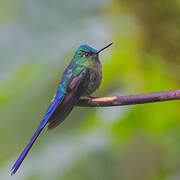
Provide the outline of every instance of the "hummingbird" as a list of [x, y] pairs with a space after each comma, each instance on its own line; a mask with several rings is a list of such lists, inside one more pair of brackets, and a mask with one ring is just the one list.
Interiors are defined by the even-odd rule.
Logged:
[[95, 90], [99, 88], [102, 78], [102, 67], [101, 63], [99, 59], [99, 53], [105, 49], [112, 45], [112, 42], [99, 50], [97, 50], [87, 45], [81, 45], [77, 50], [69, 65], [67, 67], [64, 72], [61, 80], [59, 84], [55, 95], [41, 122], [39, 124], [37, 129], [27, 145], [17, 160], [14, 164], [11, 170], [11, 175], [15, 174], [39, 135], [46, 125], [48, 126], [48, 130], [52, 129], [56, 127], [65, 120], [65, 118], [69, 115], [73, 108], [78, 102], [81, 97], [89, 97]]

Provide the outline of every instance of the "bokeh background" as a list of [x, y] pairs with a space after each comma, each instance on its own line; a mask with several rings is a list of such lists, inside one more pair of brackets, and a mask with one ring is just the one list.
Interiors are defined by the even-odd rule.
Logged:
[[174, 0], [98, 0], [52, 0], [31, 0], [27, 1], [17, 0], [0, 0], [0, 138], [0, 180], [6, 180], [10, 179], [17, 180], [107, 180], [111, 179], [132, 180], [180, 180], [180, 102], [175, 101], [133, 106], [100, 108], [90, 108], [76, 107], [71, 114], [62, 124], [52, 131], [44, 130], [15, 176], [11, 177], [10, 172], [12, 165], [36, 129], [53, 96], [64, 69], [70, 61], [76, 49], [82, 44], [88, 44], [98, 49], [113, 41], [115, 43], [100, 55], [103, 68], [103, 81], [101, 87], [94, 95], [103, 96], [136, 94], [176, 89], [180, 88], [180, 0]]

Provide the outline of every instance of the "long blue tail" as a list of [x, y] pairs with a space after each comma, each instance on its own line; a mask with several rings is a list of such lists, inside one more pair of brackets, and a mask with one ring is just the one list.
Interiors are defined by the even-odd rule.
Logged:
[[62, 101], [63, 97], [63, 93], [59, 92], [57, 93], [55, 98], [46, 112], [46, 113], [43, 119], [40, 123], [36, 131], [23, 151], [13, 166], [11, 170], [11, 175], [15, 174], [18, 169], [26, 156], [29, 151], [39, 135], [43, 129], [46, 125], [48, 121], [57, 107]]

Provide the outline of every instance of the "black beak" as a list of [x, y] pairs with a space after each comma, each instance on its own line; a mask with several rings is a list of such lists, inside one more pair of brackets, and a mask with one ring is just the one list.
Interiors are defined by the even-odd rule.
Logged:
[[111, 46], [113, 43], [111, 43], [107, 45], [101, 49], [96, 52], [96, 54], [98, 54], [105, 49]]

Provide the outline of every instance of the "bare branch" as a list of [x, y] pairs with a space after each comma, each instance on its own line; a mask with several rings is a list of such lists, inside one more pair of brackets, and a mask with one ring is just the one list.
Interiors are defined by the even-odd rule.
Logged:
[[102, 97], [97, 97], [83, 98], [78, 102], [77, 106], [92, 107], [101, 107], [114, 106], [118, 106], [131, 105], [148, 103], [166, 101], [172, 100], [176, 100], [180, 99], [180, 90], [168, 90], [170, 91], [157, 92], [146, 94], [133, 95], [123, 96]]

